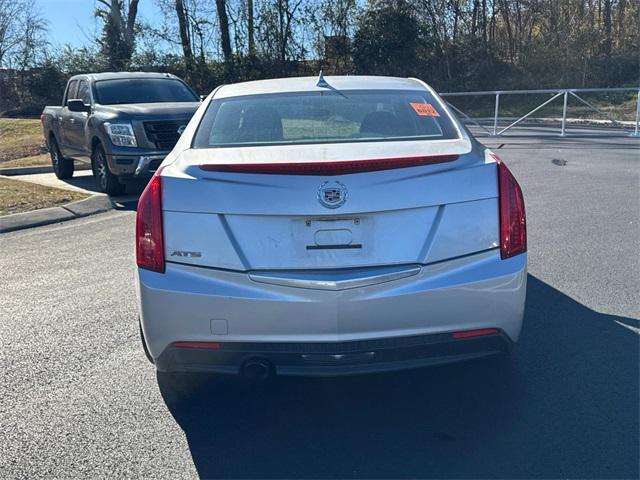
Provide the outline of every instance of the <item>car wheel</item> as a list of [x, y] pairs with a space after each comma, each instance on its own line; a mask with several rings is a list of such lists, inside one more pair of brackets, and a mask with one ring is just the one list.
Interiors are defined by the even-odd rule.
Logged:
[[56, 140], [55, 137], [51, 137], [49, 144], [50, 155], [53, 169], [55, 174], [58, 179], [67, 179], [72, 177], [74, 172], [74, 164], [72, 159], [68, 159], [63, 157]]
[[103, 147], [99, 143], [94, 149], [92, 157], [92, 161], [94, 176], [98, 189], [102, 192], [112, 196], [122, 195], [125, 189], [125, 185], [121, 184], [118, 179], [109, 169]]
[[141, 327], [140, 318], [139, 320], [139, 328], [140, 338], [145, 355], [148, 360], [151, 364], [154, 364], [154, 361], [148, 349], [145, 338], [144, 339], [144, 334]]

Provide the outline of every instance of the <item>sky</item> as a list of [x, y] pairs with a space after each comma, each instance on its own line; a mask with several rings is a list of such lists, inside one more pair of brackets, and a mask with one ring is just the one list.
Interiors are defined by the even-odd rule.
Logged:
[[[77, 47], [89, 43], [89, 39], [93, 37], [97, 27], [94, 16], [97, 0], [36, 0], [41, 14], [48, 22], [48, 39], [53, 46], [60, 46], [67, 44]], [[154, 0], [140, 0], [138, 18], [153, 23], [158, 17]]]

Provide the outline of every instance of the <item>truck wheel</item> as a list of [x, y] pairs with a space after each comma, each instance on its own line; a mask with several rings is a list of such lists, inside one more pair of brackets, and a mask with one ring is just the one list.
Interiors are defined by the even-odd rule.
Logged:
[[72, 177], [74, 172], [74, 163], [72, 159], [68, 159], [63, 157], [56, 140], [55, 137], [51, 137], [49, 143], [49, 147], [53, 170], [58, 179], [67, 179]]
[[103, 147], [99, 143], [94, 149], [92, 157], [92, 163], [94, 176], [98, 189], [102, 192], [112, 196], [122, 195], [126, 187], [118, 181], [118, 177], [113, 174], [109, 169]]

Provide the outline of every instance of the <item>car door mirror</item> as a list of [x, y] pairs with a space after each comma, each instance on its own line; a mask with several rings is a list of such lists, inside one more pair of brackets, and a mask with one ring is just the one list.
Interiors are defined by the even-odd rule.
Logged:
[[85, 104], [82, 99], [72, 99], [68, 100], [67, 105], [68, 109], [73, 112], [89, 112], [91, 108], [90, 104]]

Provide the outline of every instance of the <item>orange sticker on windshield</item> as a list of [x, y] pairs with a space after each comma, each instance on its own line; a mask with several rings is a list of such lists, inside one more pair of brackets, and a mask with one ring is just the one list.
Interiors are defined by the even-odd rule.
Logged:
[[439, 117], [440, 115], [432, 105], [428, 103], [413, 103], [413, 102], [409, 104], [419, 116]]

